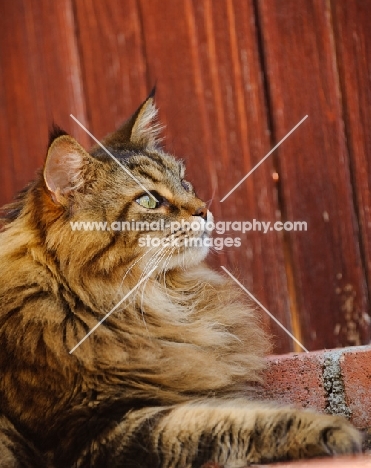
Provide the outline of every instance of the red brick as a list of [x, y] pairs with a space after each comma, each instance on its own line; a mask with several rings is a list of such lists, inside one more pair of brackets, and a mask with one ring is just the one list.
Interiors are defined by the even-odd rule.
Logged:
[[363, 456], [349, 457], [328, 458], [322, 459], [312, 460], [308, 460], [296, 462], [292, 462], [282, 463], [270, 465], [256, 465], [266, 468], [270, 467], [281, 468], [329, 468], [327, 467], [336, 468], [371, 468], [371, 455], [361, 455]]
[[356, 427], [362, 428], [371, 427], [371, 346], [351, 349], [353, 348], [346, 348], [340, 358], [340, 363], [344, 385], [346, 402], [353, 414], [351, 420]]
[[[253, 465], [256, 467], [269, 468], [267, 467], [282, 468], [325, 468], [329, 467], [334, 468], [371, 468], [371, 455], [360, 455], [358, 456], [327, 458], [312, 460], [305, 460], [265, 465]], [[222, 468], [224, 467], [214, 462], [210, 462], [202, 466], [202, 468]], [[246, 466], [245, 468], [250, 468]]]
[[323, 412], [326, 407], [326, 401], [322, 378], [324, 356], [324, 352], [312, 352], [310, 353], [290, 354], [279, 356], [272, 356], [268, 358], [269, 363], [264, 390], [264, 396], [275, 401], [294, 404], [303, 407], [309, 407]]
[[[329, 410], [337, 414], [351, 415], [351, 420], [356, 427], [363, 429], [371, 427], [371, 346], [357, 347], [296, 354], [295, 353], [279, 356], [272, 356], [268, 358], [268, 368], [266, 374], [266, 382], [264, 388], [259, 390], [259, 397], [303, 407], [308, 407], [321, 411]], [[324, 388], [324, 376], [327, 389]]]

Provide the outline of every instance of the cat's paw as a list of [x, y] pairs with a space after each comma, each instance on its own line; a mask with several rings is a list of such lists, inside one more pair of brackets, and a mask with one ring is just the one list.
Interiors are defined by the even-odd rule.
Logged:
[[327, 449], [330, 455], [351, 454], [362, 452], [362, 437], [361, 433], [342, 417], [331, 417], [329, 425], [323, 429], [321, 434], [323, 443]]
[[343, 417], [333, 416], [317, 415], [307, 429], [307, 432], [302, 441], [302, 449], [304, 449], [304, 458], [308, 457], [311, 458], [317, 457], [359, 453], [362, 449], [362, 434]]

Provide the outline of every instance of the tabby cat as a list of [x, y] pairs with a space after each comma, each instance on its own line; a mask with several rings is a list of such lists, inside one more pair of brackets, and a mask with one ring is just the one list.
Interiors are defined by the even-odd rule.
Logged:
[[[261, 381], [265, 355], [269, 349], [269, 341], [255, 313], [239, 289], [230, 280], [208, 268], [203, 262], [208, 250], [204, 245], [186, 246], [185, 239], [210, 237], [206, 223], [212, 216], [184, 176], [184, 165], [159, 147], [154, 98], [152, 93], [127, 122], [102, 141], [116, 161], [100, 145], [87, 152], [70, 136], [57, 127], [52, 133], [43, 172], [3, 212], [3, 229], [0, 235], [1, 297], [0, 328], [0, 467], [60, 468], [77, 467], [199, 468], [209, 460], [233, 468], [253, 463], [359, 452], [361, 442], [359, 433], [345, 419], [253, 401], [249, 396], [248, 385]], [[165, 220], [165, 228], [157, 231], [73, 230], [70, 223], [101, 221], [109, 226], [116, 221], [156, 221]], [[157, 246], [139, 246], [143, 236], [180, 241]], [[169, 224], [180, 220], [199, 223], [176, 230], [169, 228]]]

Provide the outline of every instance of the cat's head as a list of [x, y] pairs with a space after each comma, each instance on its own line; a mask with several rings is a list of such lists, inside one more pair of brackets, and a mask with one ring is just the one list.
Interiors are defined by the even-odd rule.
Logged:
[[45, 214], [47, 224], [46, 245], [55, 251], [63, 264], [85, 264], [97, 271], [109, 271], [120, 266], [127, 267], [137, 262], [142, 266], [170, 269], [194, 265], [203, 260], [209, 250], [205, 240], [209, 237], [212, 217], [204, 202], [197, 197], [191, 184], [184, 179], [185, 165], [161, 149], [158, 139], [160, 128], [156, 121], [157, 111], [152, 93], [137, 110], [128, 121], [102, 141], [104, 148], [97, 145], [88, 152], [83, 149], [75, 139], [61, 131], [56, 131], [52, 134], [43, 173]]

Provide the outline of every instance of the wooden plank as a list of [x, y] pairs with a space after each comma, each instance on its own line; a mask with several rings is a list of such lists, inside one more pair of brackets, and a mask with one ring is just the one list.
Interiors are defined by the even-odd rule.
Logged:
[[264, 47], [273, 113], [276, 141], [280, 140], [304, 115], [309, 114], [309, 119], [278, 149], [286, 216], [290, 220], [304, 220], [308, 222], [308, 233], [290, 233], [290, 244], [305, 345], [310, 349], [367, 343], [369, 333], [360, 317], [367, 312], [369, 305], [360, 255], [356, 216], [354, 211], [348, 153], [346, 148], [333, 36], [329, 3], [318, 0], [311, 2], [304, 0], [288, 0], [281, 2], [258, 0], [264, 43]]
[[131, 115], [148, 94], [155, 81], [147, 85], [146, 74], [146, 66], [140, 20], [136, 0], [106, 0], [102, 2], [92, 2], [88, 0], [79, 0], [76, 4], [76, 17], [86, 100], [87, 111], [89, 118], [89, 128], [96, 137], [101, 138], [119, 126], [125, 119]]
[[[263, 165], [222, 204], [219, 200], [270, 150], [270, 139], [259, 58], [253, 6], [252, 1], [190, 1], [154, 0], [150, 2], [140, 1], [150, 82], [157, 81], [161, 115], [167, 126], [166, 147], [187, 161], [189, 178], [194, 181], [199, 195], [206, 200], [212, 199], [211, 209], [217, 220], [250, 220], [275, 221], [278, 214], [277, 190], [271, 174], [274, 170], [273, 160], [269, 160]], [[226, 248], [213, 257], [213, 265], [226, 265], [285, 326], [291, 329], [291, 320], [281, 233], [271, 232], [265, 235], [260, 232], [251, 232], [240, 235], [242, 246]], [[271, 327], [276, 337], [276, 352], [292, 349], [291, 340], [273, 323]], [[232, 232], [236, 237], [240, 233]]]
[[[0, 175], [0, 204], [10, 201], [16, 191], [22, 188], [33, 176], [36, 169], [42, 165], [45, 156], [49, 129], [53, 121], [72, 132], [70, 113], [85, 115], [76, 45], [74, 39], [74, 27], [73, 14], [70, 0], [63, 0], [57, 3], [46, 0], [36, 1], [16, 0], [3, 3], [0, 19], [0, 78], [1, 88], [0, 93], [1, 111], [0, 142], [0, 162], [2, 169]], [[74, 129], [73, 133], [79, 136], [82, 141], [89, 142], [81, 131]]]
[[[369, 294], [370, 298], [371, 272], [371, 136], [370, 130], [371, 114], [371, 89], [370, 85], [371, 67], [371, 30], [370, 26], [371, 10], [371, 0], [364, 0], [360, 2], [332, 2], [333, 12], [333, 19], [337, 49], [346, 128], [347, 141], [349, 146], [351, 167], [353, 178], [357, 213], [360, 226], [362, 245], [363, 264], [367, 275]], [[365, 311], [361, 319], [369, 331], [368, 337], [371, 338], [370, 323], [370, 313]]]
[[[6, 111], [7, 107], [7, 96], [5, 92], [5, 85], [3, 73], [1, 73], [2, 66], [0, 69], [0, 90], [3, 90], [0, 93], [0, 161], [1, 168], [0, 177], [0, 207], [6, 202], [9, 202], [12, 198], [16, 189], [15, 175], [13, 161], [13, 155], [11, 151], [11, 143], [9, 140], [9, 131], [8, 116]], [[0, 47], [0, 61], [3, 55], [2, 50]], [[0, 46], [1, 48], [1, 40], [0, 42]]]

